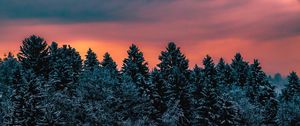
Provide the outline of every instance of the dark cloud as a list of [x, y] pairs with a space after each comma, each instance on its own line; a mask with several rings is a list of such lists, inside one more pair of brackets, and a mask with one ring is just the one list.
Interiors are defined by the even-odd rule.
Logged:
[[143, 0], [139, 1], [127, 0], [28, 0], [24, 1], [16, 0], [0, 0], [0, 19], [4, 20], [21, 19], [36, 19], [43, 20], [47, 22], [85, 22], [108, 21], [128, 21], [145, 20], [138, 13], [141, 7], [156, 4], [161, 4], [168, 1], [160, 2], [157, 0]]
[[[300, 9], [299, 2], [292, 0], [275, 0], [271, 1], [265, 0], [225, 0], [221, 1], [203, 0], [110, 0], [28, 0], [20, 2], [20, 0], [0, 0], [0, 25], [3, 27], [11, 25], [18, 25], [54, 24], [67, 23], [71, 24], [76, 23], [100, 23], [89, 27], [82, 26], [78, 28], [76, 32], [82, 31], [81, 35], [87, 33], [92, 37], [101, 34], [106, 38], [152, 40], [156, 41], [167, 40], [192, 41], [194, 42], [205, 41], [216, 39], [235, 38], [259, 41], [279, 39], [291, 37], [295, 36], [299, 36], [300, 26], [298, 23], [300, 22]], [[117, 27], [111, 23], [115, 23], [119, 26]]]

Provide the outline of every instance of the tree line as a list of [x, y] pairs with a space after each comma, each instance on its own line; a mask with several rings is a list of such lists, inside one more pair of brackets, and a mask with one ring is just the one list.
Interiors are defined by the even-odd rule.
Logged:
[[188, 60], [175, 43], [170, 42], [158, 58], [160, 62], [154, 69], [150, 70], [141, 50], [136, 45], [132, 44], [127, 51], [128, 55], [123, 61], [123, 65], [119, 71], [117, 65], [109, 53], [105, 53], [101, 61], [99, 61], [96, 54], [90, 49], [88, 49], [84, 62], [76, 49], [67, 44], [60, 47], [55, 41], [48, 45], [44, 39], [38, 36], [32, 35], [22, 41], [19, 52], [16, 57], [10, 52], [0, 63], [0, 101], [1, 105], [0, 116], [0, 124], [12, 126], [57, 125], [137, 125], [156, 125], [160, 126], [169, 125], [187, 126], [194, 125], [212, 126], [267, 125], [300, 125], [300, 83], [296, 72], [291, 72], [288, 78], [288, 82], [279, 94], [275, 92], [275, 86], [269, 81], [268, 76], [262, 69], [259, 61], [255, 59], [252, 64], [244, 60], [241, 54], [237, 53], [230, 63], [226, 63], [222, 58], [215, 64], [212, 58], [208, 54], [202, 61], [204, 67], [195, 66], [190, 69]]

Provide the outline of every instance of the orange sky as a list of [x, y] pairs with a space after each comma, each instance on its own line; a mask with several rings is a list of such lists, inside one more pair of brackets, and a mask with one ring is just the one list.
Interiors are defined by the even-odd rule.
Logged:
[[[244, 57], [247, 61], [252, 62], [254, 58], [258, 58], [261, 62], [264, 69], [267, 73], [272, 74], [279, 72], [285, 75], [294, 70], [300, 73], [300, 58], [298, 54], [300, 53], [300, 5], [298, 0], [248, 0], [243, 1], [237, 0], [211, 1], [186, 1], [182, 0], [166, 1], [150, 1], [146, 2], [118, 1], [112, 1], [101, 5], [95, 0], [87, 2], [80, 0], [76, 2], [54, 0], [50, 2], [46, 1], [42, 1], [28, 0], [27, 3], [13, 3], [13, 1], [4, 0], [0, 2], [0, 19], [0, 56], [9, 51], [17, 53], [22, 40], [30, 35], [35, 34], [45, 38], [48, 43], [55, 41], [61, 44], [69, 44], [74, 47], [84, 56], [88, 48], [91, 48], [98, 54], [99, 60], [107, 50], [121, 67], [122, 60], [127, 56], [126, 52], [131, 43], [137, 44], [144, 53], [146, 59], [149, 63], [150, 67], [154, 67], [159, 62], [158, 57], [161, 52], [169, 41], [174, 41], [179, 45], [190, 61], [190, 67], [200, 63], [206, 54], [213, 56], [215, 60], [223, 56], [229, 63], [236, 52], [241, 52]], [[36, 4], [45, 5], [42, 11], [35, 7]], [[28, 8], [20, 12], [19, 8]]]

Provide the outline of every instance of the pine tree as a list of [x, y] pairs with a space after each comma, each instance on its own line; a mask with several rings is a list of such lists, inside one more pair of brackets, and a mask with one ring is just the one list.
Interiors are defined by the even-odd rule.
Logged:
[[[195, 67], [193, 69], [191, 76], [191, 83], [193, 83], [192, 92], [193, 97], [194, 95], [194, 99], [198, 99], [202, 98], [202, 96], [201, 92], [204, 86], [203, 83], [205, 78], [202, 76], [204, 76], [203, 69], [197, 65], [195, 65]], [[197, 105], [197, 103], [198, 105], [197, 100], [193, 102]]]
[[208, 87], [216, 88], [218, 86], [217, 83], [217, 71], [213, 62], [212, 57], [211, 58], [208, 54], [203, 61], [204, 69], [202, 70], [204, 75], [204, 82], [206, 85], [204, 86], [210, 86]]
[[232, 100], [228, 98], [223, 98], [225, 99], [220, 99], [221, 104], [220, 107], [221, 105], [221, 110], [219, 119], [218, 119], [220, 123], [220, 125], [227, 126], [232, 126], [239, 125], [240, 123], [240, 119], [237, 107], [236, 106]]
[[253, 104], [258, 106], [263, 111], [262, 114], [263, 117], [262, 124], [270, 125], [274, 125], [276, 124], [275, 119], [277, 113], [278, 105], [278, 101], [276, 100], [276, 96], [274, 90], [274, 86], [271, 85], [268, 80], [266, 75], [262, 70], [262, 69], [258, 60], [254, 60], [254, 63], [250, 65], [249, 75], [247, 83], [248, 89], [247, 94]]
[[136, 45], [132, 44], [127, 52], [128, 53], [128, 57], [123, 61], [122, 73], [129, 75], [134, 80], [132, 81], [136, 81], [137, 79], [137, 75], [139, 74], [146, 78], [148, 78], [149, 74], [148, 63], [146, 62], [145, 61], [143, 54]]
[[81, 120], [81, 125], [104, 125], [115, 124], [115, 122], [122, 121], [116, 116], [121, 112], [114, 111], [119, 102], [118, 96], [113, 92], [119, 92], [119, 79], [106, 69], [98, 67], [91, 70], [83, 71], [80, 77], [80, 84], [77, 89], [77, 93], [80, 104], [75, 108], [79, 111], [78, 116]]
[[58, 44], [56, 42], [52, 42], [50, 46], [49, 47], [49, 63], [50, 71], [50, 75], [51, 77], [51, 72], [53, 72], [56, 64], [57, 64], [57, 63], [59, 59]]
[[101, 66], [105, 68], [106, 69], [107, 69], [113, 73], [115, 73], [115, 75], [118, 75], [118, 71], [116, 62], [114, 61], [108, 52], [106, 52], [103, 57], [103, 59], [101, 63]]
[[264, 72], [263, 72], [259, 62], [257, 61], [259, 60], [254, 60], [254, 63], [250, 65], [249, 76], [247, 80], [247, 84], [246, 84], [248, 87], [247, 95], [253, 103], [256, 100], [258, 100], [259, 90], [260, 92], [260, 86], [264, 86], [263, 82], [264, 83], [266, 83], [266, 78], [265, 78], [266, 76]]
[[10, 111], [12, 113], [8, 113], [6, 123], [9, 125], [38, 125], [43, 122], [40, 120], [43, 116], [42, 107], [43, 97], [41, 94], [41, 89], [43, 89], [43, 85], [42, 82], [44, 81], [37, 79], [42, 77], [36, 77], [33, 73], [32, 71], [22, 70], [20, 69], [22, 68], [17, 68], [17, 70], [14, 74], [14, 79], [12, 84], [13, 92], [10, 99], [12, 103], [12, 107]]
[[[42, 115], [38, 118], [37, 119], [37, 125], [65, 125], [67, 124], [63, 122], [65, 121], [62, 115], [62, 110], [57, 106], [62, 106], [59, 103], [69, 100], [63, 97], [56, 97], [59, 92], [54, 92], [54, 88], [50, 80], [48, 80], [48, 81], [42, 78], [36, 78], [35, 81], [34, 81], [36, 86], [37, 84], [37, 89], [35, 89], [39, 92], [35, 95], [39, 96], [34, 98], [38, 101], [36, 105], [38, 106], [37, 109], [40, 115]], [[33, 82], [31, 82], [31, 86], [33, 83]], [[69, 101], [68, 101], [70, 103], [74, 103]], [[61, 102], [56, 102], [59, 101]]]
[[219, 61], [219, 62], [216, 67], [217, 73], [218, 84], [220, 84], [220, 86], [225, 87], [231, 86], [232, 82], [233, 84], [233, 79], [231, 75], [232, 70], [231, 69], [230, 65], [226, 64], [223, 58], [222, 57]]
[[181, 116], [179, 122], [178, 120], [178, 125], [189, 125], [190, 121], [190, 90], [189, 90], [191, 86], [189, 82], [190, 71], [188, 69], [188, 61], [185, 56], [185, 55], [181, 53], [180, 48], [177, 47], [175, 43], [172, 42], [167, 45], [166, 51], [163, 51], [159, 57], [160, 62], [161, 61], [158, 65], [165, 83], [168, 88], [166, 92], [167, 96], [166, 97], [166, 102], [168, 109], [171, 109], [173, 105], [174, 105], [177, 101], [180, 108], [183, 112], [183, 116]]
[[149, 95], [143, 94], [145, 95], [140, 95], [138, 86], [135, 83], [129, 75], [123, 74], [121, 78], [120, 90], [118, 92], [119, 94], [120, 102], [118, 106], [119, 110], [122, 114], [124, 118], [123, 121], [128, 122], [136, 122], [140, 120], [142, 118], [147, 118], [149, 122], [153, 121], [151, 119], [152, 110], [154, 109], [152, 105], [151, 104]]
[[22, 43], [23, 44], [20, 48], [20, 53], [18, 54], [18, 58], [22, 66], [26, 69], [32, 69], [35, 74], [37, 75], [41, 75], [47, 78], [49, 73], [48, 63], [49, 65], [48, 56], [48, 49], [46, 41], [45, 42], [43, 38], [33, 35], [28, 38], [24, 39]]
[[298, 76], [295, 71], [291, 72], [287, 78], [288, 78], [288, 83], [285, 88], [285, 89], [282, 90], [282, 93], [280, 97], [279, 110], [277, 115], [278, 123], [281, 125], [287, 126], [290, 125], [299, 125], [300, 123], [300, 109], [299, 105], [300, 101], [300, 95], [299, 90], [300, 92], [299, 80]]
[[288, 77], [288, 85], [286, 85], [286, 87], [283, 92], [283, 95], [282, 96], [284, 100], [289, 101], [295, 96], [299, 96], [300, 94], [300, 83], [298, 75], [297, 76], [296, 72], [291, 72], [289, 76]]
[[167, 102], [166, 99], [167, 88], [164, 80], [163, 79], [162, 75], [158, 69], [156, 68], [155, 67], [151, 73], [151, 83], [150, 88], [152, 92], [151, 99], [152, 101], [153, 99], [153, 105], [157, 111], [156, 115], [155, 116], [156, 120], [160, 123], [162, 123], [162, 119], [161, 118], [166, 110], [167, 109], [166, 102]]
[[243, 87], [246, 83], [248, 71], [249, 67], [247, 62], [243, 60], [243, 58], [240, 53], [237, 53], [232, 61], [231, 67], [232, 69], [232, 75], [235, 83], [238, 85]]
[[147, 82], [149, 78], [149, 73], [148, 64], [145, 60], [143, 56], [143, 54], [136, 45], [132, 44], [127, 52], [128, 53], [128, 57], [124, 59], [123, 64], [122, 70], [121, 71], [123, 75], [129, 76], [139, 89], [140, 95], [151, 95], [149, 94], [150, 92], [149, 85]]
[[18, 67], [15, 72], [13, 76], [12, 88], [13, 90], [12, 94], [10, 97], [10, 101], [12, 105], [10, 109], [10, 113], [7, 113], [6, 117], [5, 115], [5, 124], [8, 125], [12, 125], [21, 126], [26, 124], [26, 118], [29, 116], [27, 116], [25, 108], [26, 104], [26, 100], [24, 91], [25, 89], [24, 80], [22, 76], [20, 67]]
[[217, 88], [217, 72], [215, 68], [215, 66], [211, 57], [207, 55], [204, 59], [203, 61], [204, 69], [202, 70], [203, 72], [203, 86], [204, 86], [199, 93], [201, 93], [201, 98], [197, 100], [199, 104], [196, 108], [196, 118], [196, 124], [211, 125], [216, 125], [220, 124], [218, 118], [219, 120], [220, 114], [219, 112], [221, 108], [219, 101], [219, 96]]
[[63, 45], [64, 46], [55, 50], [57, 51], [53, 52], [49, 52], [51, 53], [51, 59], [55, 59], [50, 63], [52, 64], [50, 80], [56, 88], [56, 90], [63, 90], [65, 89], [69, 91], [69, 93], [73, 94], [78, 81], [79, 75], [82, 69], [82, 61], [80, 56], [78, 52], [73, 48], [71, 46]]
[[4, 59], [0, 64], [0, 125], [3, 125], [4, 120], [3, 120], [6, 113], [8, 113], [9, 102], [8, 102], [12, 93], [12, 84], [14, 79], [14, 75], [16, 71], [20, 66], [18, 62], [11, 52], [10, 51], [6, 57], [6, 54]]
[[84, 70], [88, 70], [92, 69], [96, 67], [99, 67], [99, 63], [100, 64], [97, 58], [96, 52], [95, 54], [89, 47], [88, 53], [87, 51], [86, 59], [85, 59], [83, 68]]
[[10, 95], [11, 95], [11, 91], [10, 89], [14, 79], [14, 76], [13, 76], [17, 70], [20, 66], [19, 62], [17, 60], [11, 52], [10, 51], [6, 57], [5, 57], [3, 61], [0, 65], [0, 82], [1, 86], [0, 90], [2, 97], [1, 101], [2, 100], [4, 101], [8, 100]]
[[50, 59], [51, 65], [50, 63], [51, 70], [49, 79], [47, 83], [48, 87], [48, 95], [44, 105], [47, 106], [44, 110], [45, 115], [43, 119], [44, 124], [51, 125], [71, 125], [80, 124], [80, 117], [76, 117], [81, 113], [76, 111], [79, 105], [77, 98], [77, 88], [79, 84], [79, 77], [82, 70], [82, 61], [80, 56], [76, 49], [71, 47], [72, 46], [64, 45], [59, 48], [57, 43], [53, 42], [50, 47]]
[[44, 115], [42, 108], [46, 106], [43, 106], [43, 104], [44, 96], [42, 91], [44, 87], [45, 81], [43, 78], [44, 77], [36, 77], [31, 71], [27, 71], [23, 73], [27, 76], [25, 78], [26, 88], [24, 92], [25, 94], [26, 104], [25, 102], [26, 118], [26, 125], [36, 125], [43, 124], [42, 118]]

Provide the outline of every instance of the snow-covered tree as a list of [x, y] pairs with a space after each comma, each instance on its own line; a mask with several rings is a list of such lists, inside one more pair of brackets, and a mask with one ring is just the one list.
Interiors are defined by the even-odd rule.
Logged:
[[[12, 83], [13, 77], [12, 75], [14, 74], [16, 70], [20, 67], [19, 63], [12, 53], [10, 51], [7, 56], [4, 59], [0, 65], [0, 82], [2, 86], [8, 86]], [[8, 91], [5, 89], [5, 90], [2, 87], [0, 90], [5, 91]], [[4, 94], [2, 93], [2, 95], [6, 95]]]
[[229, 96], [223, 96], [220, 100], [221, 105], [219, 106], [221, 107], [220, 116], [218, 119], [219, 123], [219, 125], [229, 126], [233, 126], [240, 125], [240, 122], [241, 120], [239, 116], [241, 115], [238, 113], [238, 109], [235, 102], [231, 100], [232, 99], [227, 97]]
[[[123, 64], [123, 66], [121, 70], [122, 76], [130, 77], [132, 81], [136, 86], [139, 92], [138, 94], [141, 96], [145, 96], [150, 97], [151, 93], [150, 89], [150, 85], [148, 84], [149, 74], [148, 64], [145, 60], [143, 54], [140, 50], [136, 45], [132, 44], [127, 52], [128, 53], [128, 57], [124, 59]], [[151, 102], [149, 98], [147, 102], [148, 103], [150, 103]]]
[[191, 87], [192, 94], [193, 96], [193, 101], [194, 99], [193, 103], [197, 105], [199, 100], [196, 99], [201, 99], [202, 97], [202, 96], [201, 92], [204, 87], [204, 83], [203, 83], [205, 78], [204, 77], [203, 69], [197, 65], [194, 66], [196, 67], [194, 67], [192, 72], [191, 75], [190, 79], [192, 84], [193, 84], [193, 87]]
[[[213, 64], [212, 56], [211, 58], [208, 54], [204, 59], [203, 61], [204, 69], [202, 70], [203, 72], [204, 82], [202, 83], [206, 84], [203, 86], [213, 87], [211, 88], [216, 88], [218, 86], [217, 81], [217, 72], [214, 62]], [[217, 89], [212, 89], [215, 90]]]
[[279, 125], [286, 126], [296, 126], [300, 125], [300, 105], [299, 107], [300, 101], [300, 96], [298, 95], [289, 99], [289, 101], [288, 101], [284, 99], [280, 99], [279, 107], [277, 115], [277, 122]]
[[80, 56], [78, 52], [73, 48], [71, 46], [63, 45], [63, 47], [55, 49], [54, 48], [55, 52], [54, 51], [53, 53], [51, 48], [50, 55], [51, 53], [50, 58], [55, 60], [51, 61], [51, 67], [50, 77], [49, 81], [56, 87], [56, 90], [68, 90], [70, 94], [74, 93], [74, 91], [78, 81], [79, 75], [82, 69], [82, 61]]
[[140, 50], [136, 45], [132, 44], [127, 52], [128, 53], [128, 57], [124, 59], [123, 64], [122, 70], [121, 70], [123, 74], [126, 74], [130, 76], [134, 82], [137, 81], [137, 75], [139, 74], [143, 76], [141, 77], [148, 78], [149, 74], [148, 64], [145, 60], [143, 54]]
[[232, 82], [233, 84], [233, 79], [231, 73], [232, 71], [230, 65], [229, 65], [226, 63], [225, 62], [223, 58], [222, 58], [218, 61], [220, 62], [216, 65], [217, 75], [218, 84], [223, 87], [226, 87], [231, 86]]
[[300, 83], [299, 78], [296, 72], [291, 72], [289, 76], [288, 77], [288, 84], [287, 84], [285, 89], [283, 91], [282, 95], [283, 99], [288, 101], [294, 97], [295, 96], [300, 96]]
[[154, 68], [152, 72], [151, 73], [151, 83], [150, 88], [152, 92], [151, 98], [152, 102], [153, 105], [156, 110], [155, 117], [158, 122], [162, 123], [162, 116], [167, 109], [166, 103], [167, 101], [167, 99], [166, 99], [168, 87], [166, 87], [165, 80], [164, 80], [162, 75], [157, 68]]
[[149, 122], [151, 122], [150, 117], [154, 108], [153, 107], [150, 101], [150, 99], [149, 95], [145, 94], [141, 95], [140, 96], [139, 89], [131, 78], [131, 77], [125, 74], [121, 77], [120, 89], [119, 87], [118, 95], [120, 100], [120, 102], [118, 106], [119, 110], [122, 114], [123, 115], [123, 119], [126, 123], [127, 121], [131, 122], [135, 122], [138, 121], [142, 118], [149, 118]]
[[79, 112], [76, 112], [76, 107], [80, 104], [77, 97], [76, 91], [78, 84], [79, 78], [82, 68], [82, 62], [81, 58], [79, 54], [75, 49], [70, 46], [64, 45], [59, 48], [57, 43], [53, 42], [50, 47], [50, 64], [51, 70], [49, 78], [46, 85], [48, 95], [46, 97], [43, 105], [47, 107], [43, 111], [45, 115], [43, 119], [44, 124], [51, 125], [72, 125], [79, 124], [78, 116]]
[[49, 73], [49, 69], [48, 52], [48, 46], [45, 40], [42, 38], [38, 36], [33, 35], [23, 40], [22, 45], [20, 48], [20, 53], [18, 53], [18, 59], [23, 67], [26, 69], [32, 69], [35, 74], [37, 75], [41, 75], [47, 78]]
[[141, 95], [149, 95], [150, 89], [149, 85], [147, 82], [149, 78], [149, 73], [148, 64], [145, 60], [143, 54], [136, 45], [132, 44], [127, 52], [128, 53], [128, 57], [124, 59], [123, 64], [123, 66], [121, 70], [121, 73], [126, 76], [129, 76], [136, 85], [137, 86], [140, 93], [138, 94]]
[[44, 78], [42, 77], [37, 77], [33, 72], [29, 71], [24, 71], [25, 81], [26, 87], [24, 91], [25, 99], [26, 101], [25, 106], [26, 124], [27, 125], [38, 125], [43, 123], [42, 118], [44, 115], [42, 108], [46, 106], [43, 106], [43, 101], [45, 96], [43, 91], [42, 93], [42, 91], [44, 87], [45, 82], [46, 82]]
[[277, 112], [278, 107], [278, 103], [274, 89], [274, 86], [271, 85], [268, 80], [266, 75], [262, 70], [262, 69], [258, 60], [254, 60], [254, 63], [250, 65], [249, 75], [247, 83], [247, 95], [250, 99], [251, 102], [262, 110], [263, 119], [262, 119], [261, 123], [264, 124], [271, 125], [275, 125], [275, 119]]
[[118, 74], [117, 64], [116, 63], [112, 58], [108, 52], [106, 52], [103, 57], [103, 60], [101, 62], [101, 66], [105, 68], [106, 69], [107, 69], [117, 76]]
[[91, 49], [92, 48], [89, 48], [86, 55], [86, 60], [85, 58], [83, 69], [86, 70], [92, 69], [96, 67], [99, 67], [99, 63], [100, 64], [97, 58], [96, 52], [95, 54]]
[[7, 113], [6, 118], [5, 124], [8, 125], [38, 125], [42, 123], [43, 112], [42, 109], [43, 96], [41, 90], [43, 89], [42, 85], [43, 86], [42, 82], [46, 82], [39, 79], [43, 77], [37, 77], [29, 70], [30, 71], [25, 71], [20, 68], [18, 68], [14, 75], [13, 86], [12, 85], [13, 92], [11, 96], [10, 101], [12, 105], [9, 109], [9, 113]]
[[257, 61], [259, 60], [254, 60], [254, 63], [250, 65], [249, 71], [249, 75], [247, 80], [247, 84], [246, 85], [248, 86], [247, 91], [248, 89], [247, 94], [248, 96], [252, 102], [256, 101], [257, 102], [259, 96], [258, 96], [260, 91], [260, 87], [265, 85], [266, 82], [267, 84], [266, 76], [264, 72], [263, 72], [259, 62]]
[[289, 76], [288, 77], [288, 84], [287, 84], [285, 89], [283, 89], [283, 92], [280, 97], [279, 109], [278, 110], [277, 119], [279, 124], [284, 126], [293, 125], [300, 125], [300, 105], [299, 107], [300, 101], [300, 95], [299, 91], [300, 88], [298, 74], [297, 76], [296, 72], [291, 72]]
[[118, 91], [118, 88], [119, 84], [118, 79], [113, 76], [112, 75], [108, 70], [98, 67], [93, 68], [95, 69], [85, 71], [81, 74], [80, 78], [80, 82], [78, 87], [77, 90], [78, 97], [80, 104], [76, 109], [80, 111], [81, 112], [77, 114], [82, 118], [81, 123], [85, 125], [107, 125], [115, 123], [114, 121], [120, 121], [115, 115], [119, 112], [112, 112], [114, 106], [109, 106], [117, 103], [116, 96], [114, 95], [114, 91]]
[[167, 45], [166, 51], [162, 51], [160, 57], [159, 55], [159, 60], [161, 61], [158, 65], [158, 67], [161, 73], [166, 85], [167, 89], [166, 94], [167, 94], [165, 98], [167, 99], [166, 101], [168, 109], [174, 105], [177, 101], [178, 103], [180, 108], [183, 112], [183, 116], [181, 117], [180, 118], [178, 125], [189, 125], [190, 123], [190, 118], [191, 114], [190, 107], [190, 99], [191, 101], [190, 90], [191, 85], [189, 82], [189, 77], [191, 72], [188, 69], [188, 61], [186, 58], [184, 54], [182, 54], [179, 47], [177, 47], [175, 43], [172, 42]]
[[242, 125], [262, 125], [261, 122], [263, 120], [263, 116], [261, 113], [261, 108], [258, 107], [251, 102], [250, 101], [246, 94], [246, 91], [241, 87], [237, 85], [233, 85], [231, 89], [228, 94], [229, 97], [233, 99], [232, 100], [237, 108], [239, 115], [240, 119], [239, 124]]
[[5, 118], [4, 124], [7, 125], [26, 125], [26, 118], [28, 117], [26, 113], [26, 108], [25, 110], [26, 105], [25, 90], [26, 90], [25, 87], [24, 79], [21, 73], [21, 69], [19, 66], [14, 73], [12, 83], [12, 94], [10, 97], [11, 106], [7, 108], [10, 110], [6, 113]]
[[196, 106], [194, 111], [196, 116], [194, 123], [196, 124], [211, 125], [217, 125], [219, 124], [220, 110], [219, 95], [217, 89], [217, 72], [215, 68], [215, 66], [211, 57], [207, 55], [204, 59], [203, 62], [204, 67], [202, 71], [203, 73], [203, 80], [202, 85], [203, 85], [202, 89], [197, 89], [201, 92], [196, 92], [200, 94], [200, 97], [196, 100], [198, 104]]
[[[131, 45], [123, 62], [123, 67], [119, 73], [116, 62], [112, 58], [109, 53], [105, 53], [101, 62], [97, 61], [97, 56], [90, 48], [87, 52], [86, 59], [83, 64], [80, 56], [76, 49], [68, 45], [59, 46], [55, 41], [48, 47], [43, 38], [34, 35], [24, 39], [16, 59], [11, 52], [0, 61], [0, 125], [80, 125], [154, 125], [254, 125], [270, 125], [295, 126], [300, 125], [300, 82], [296, 72], [291, 72], [286, 81], [278, 74], [273, 78], [265, 73], [257, 60], [250, 64], [244, 60], [240, 53], [236, 54], [230, 65], [222, 59], [215, 65], [211, 57], [207, 55], [203, 61], [203, 68], [196, 65], [193, 69], [189, 69], [189, 61], [173, 41], [167, 45], [166, 50], [161, 52], [159, 57], [160, 63], [150, 72], [147, 64], [142, 53], [136, 45]], [[276, 93], [273, 86], [277, 86]]]
[[12, 94], [12, 88], [13, 84], [12, 84], [14, 79], [14, 75], [18, 69], [19, 69], [20, 65], [16, 59], [13, 55], [13, 54], [9, 52], [7, 56], [6, 55], [4, 59], [0, 64], [0, 126], [3, 122], [3, 118], [5, 114], [8, 110], [7, 108], [9, 104], [8, 103], [10, 102], [8, 102]]
[[240, 53], [237, 53], [232, 61], [231, 65], [230, 65], [232, 69], [232, 75], [235, 83], [240, 86], [244, 86], [246, 84], [248, 73], [249, 65], [248, 67], [248, 62], [244, 61], [243, 58]]
[[174, 103], [176, 104], [171, 104], [167, 110], [162, 116], [162, 125], [170, 125], [174, 126], [179, 125], [182, 123], [182, 117], [184, 117], [185, 116], [183, 111], [179, 104], [179, 101], [178, 101], [176, 102]]

